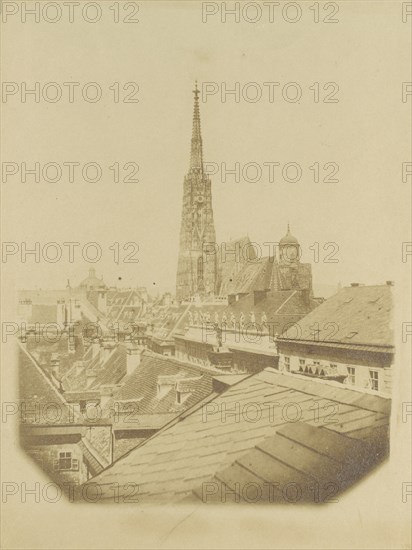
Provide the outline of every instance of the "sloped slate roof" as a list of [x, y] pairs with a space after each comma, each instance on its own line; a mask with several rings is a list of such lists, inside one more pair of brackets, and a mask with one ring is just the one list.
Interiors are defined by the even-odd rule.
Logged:
[[[239, 293], [247, 293], [256, 290], [262, 290], [269, 289], [272, 276], [272, 271], [275, 265], [273, 259], [267, 258], [260, 259], [241, 263], [240, 269], [235, 263], [231, 271], [225, 266], [224, 271], [225, 274], [222, 279], [220, 290], [220, 295], [225, 295]], [[226, 264], [220, 264], [223, 266]]]
[[211, 483], [207, 483], [195, 489], [194, 494], [205, 503], [243, 502], [274, 503], [292, 503], [296, 502], [317, 503], [334, 502], [337, 495], [354, 483], [387, 455], [387, 441], [384, 435], [381, 441], [369, 442], [345, 436], [330, 429], [320, 428], [301, 422], [285, 424], [275, 435], [266, 439], [250, 451], [216, 474]]
[[105, 362], [95, 367], [94, 370], [96, 373], [96, 378], [90, 386], [90, 389], [95, 389], [105, 385], [110, 385], [119, 383], [125, 376], [127, 372], [127, 352], [125, 346], [121, 344], [118, 344], [114, 351]]
[[[132, 374], [124, 378], [122, 387], [114, 393], [113, 400], [116, 402], [138, 400], [138, 414], [179, 412], [190, 407], [212, 393], [212, 376], [208, 372], [167, 357], [145, 351], [140, 364]], [[177, 403], [176, 389], [172, 387], [165, 395], [158, 396], [157, 385], [159, 376], [175, 376], [180, 374], [183, 378], [191, 379], [191, 392], [188, 398], [181, 404]]]
[[[329, 468], [323, 478], [336, 485], [339, 491], [358, 478], [386, 456], [390, 407], [390, 400], [377, 396], [366, 395], [356, 391], [280, 374], [272, 369], [267, 369], [236, 384], [224, 393], [184, 413], [169, 425], [90, 481], [99, 484], [103, 499], [112, 497], [110, 484], [118, 483], [120, 487], [132, 482], [138, 486], [138, 503], [175, 502], [199, 493], [206, 483], [210, 483], [217, 479], [230, 487], [236, 482], [244, 482], [238, 471], [238, 464], [246, 478], [274, 483], [294, 480], [300, 484], [316, 480], [327, 464]], [[283, 437], [289, 440], [283, 448], [273, 444], [275, 437]], [[295, 433], [281, 429], [292, 430], [295, 422], [303, 423], [303, 429], [295, 427]]]
[[[392, 287], [387, 285], [346, 287], [320, 305], [297, 323], [296, 330], [291, 329], [282, 334], [281, 339], [326, 343], [337, 342], [342, 344], [359, 345], [393, 346], [393, 339], [392, 320], [393, 306]], [[319, 334], [314, 334], [314, 329], [319, 329]]]
[[19, 398], [21, 410], [27, 412], [21, 419], [23, 424], [66, 424], [73, 423], [77, 417], [64, 398], [54, 385], [52, 381], [44, 372], [34, 359], [21, 345], [19, 348]]

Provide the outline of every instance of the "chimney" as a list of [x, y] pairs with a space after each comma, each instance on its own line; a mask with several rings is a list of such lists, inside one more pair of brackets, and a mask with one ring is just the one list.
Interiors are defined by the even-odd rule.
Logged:
[[57, 312], [56, 317], [57, 323], [59, 327], [64, 328], [66, 323], [66, 310], [65, 301], [63, 300], [58, 300], [57, 303]]
[[23, 318], [25, 321], [29, 321], [31, 319], [32, 315], [32, 301], [29, 299], [24, 299], [19, 301], [19, 305], [18, 310], [19, 316]]
[[70, 309], [71, 311], [72, 321], [81, 321], [82, 318], [81, 305], [77, 299], [75, 298], [74, 298], [70, 300]]
[[104, 289], [99, 289], [98, 292], [98, 296], [97, 309], [106, 316], [107, 310], [107, 291]]
[[127, 345], [127, 375], [132, 374], [140, 364], [142, 355], [144, 348], [136, 343], [133, 342]]
[[115, 340], [114, 337], [106, 337], [101, 341], [100, 346], [100, 353], [101, 361], [104, 362], [108, 359], [113, 350], [116, 346]]
[[108, 402], [109, 402], [113, 395], [113, 387], [111, 386], [104, 386], [100, 387], [100, 406], [103, 410], [105, 408]]
[[92, 341], [91, 348], [92, 346], [92, 358], [94, 358], [99, 354], [100, 348], [100, 342], [98, 338], [94, 338]]
[[59, 381], [60, 379], [60, 358], [58, 354], [56, 353], [52, 353], [51, 358], [51, 371], [54, 378]]
[[76, 344], [75, 337], [71, 330], [69, 330], [68, 339], [68, 353], [70, 354], [74, 354], [76, 351]]

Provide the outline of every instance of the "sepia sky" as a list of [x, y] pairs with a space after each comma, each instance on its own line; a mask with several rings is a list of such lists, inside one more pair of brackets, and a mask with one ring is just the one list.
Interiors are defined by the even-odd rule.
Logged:
[[[103, 2], [103, 18], [94, 25], [80, 20], [50, 24], [10, 19], [3, 29], [3, 81], [17, 83], [19, 91], [2, 103], [2, 130], [9, 138], [2, 145], [2, 162], [39, 163], [97, 162], [103, 170], [102, 180], [92, 184], [79, 177], [71, 184], [65, 176], [59, 183], [33, 182], [32, 175], [22, 184], [19, 173], [2, 180], [3, 209], [2, 240], [33, 248], [35, 241], [60, 243], [64, 254], [60, 262], [34, 261], [32, 255], [22, 264], [19, 252], [3, 261], [5, 283], [26, 288], [60, 288], [70, 279], [73, 286], [79, 283], [91, 265], [81, 257], [80, 249], [88, 242], [98, 242], [103, 256], [94, 266], [109, 285], [144, 285], [154, 292], [174, 289], [176, 272], [183, 182], [189, 163], [194, 81], [214, 83], [219, 92], [200, 103], [205, 161], [233, 166], [256, 162], [263, 168], [260, 182], [236, 181], [231, 174], [224, 183], [220, 172], [211, 178], [217, 243], [247, 235], [267, 252], [262, 243], [278, 241], [286, 232], [287, 222], [302, 245], [303, 261], [313, 263], [314, 284], [381, 283], [408, 277], [402, 270], [402, 241], [410, 241], [410, 180], [402, 183], [402, 163], [410, 161], [410, 104], [402, 102], [402, 82], [411, 80], [408, 59], [411, 31], [402, 21], [399, 3], [376, 2], [372, 16], [365, 3], [342, 2], [337, 24], [313, 23], [313, 12], [304, 6], [301, 20], [290, 24], [277, 15], [271, 24], [267, 14], [257, 23], [221, 21], [221, 13], [202, 22], [201, 2], [141, 2], [137, 24], [114, 23], [107, 2]], [[61, 101], [35, 103], [30, 95], [22, 104], [19, 93], [24, 81], [29, 89], [36, 83], [59, 82], [64, 91]], [[221, 87], [233, 88], [238, 81], [241, 87], [254, 82], [263, 94], [258, 102], [221, 100]], [[275, 170], [275, 181], [270, 183], [264, 163], [299, 163], [303, 176], [298, 183], [282, 181], [281, 170]], [[117, 242], [120, 248], [129, 241], [139, 245], [138, 263], [115, 263], [111, 246]], [[113, 182], [114, 162], [139, 164], [139, 182]], [[312, 164], [338, 163], [338, 183], [313, 182]], [[114, 103], [112, 85], [119, 81], [121, 98], [134, 89], [121, 90], [126, 82], [138, 82], [138, 103]], [[97, 82], [103, 90], [102, 100], [92, 104], [82, 99], [80, 90], [87, 82]], [[297, 82], [303, 94], [298, 102], [287, 102], [281, 95], [284, 84]], [[323, 84], [336, 81], [338, 103], [323, 103]], [[338, 263], [324, 263], [324, 243], [336, 243]], [[79, 82], [72, 104], [63, 82]], [[70, 264], [65, 242], [81, 242]], [[266, 82], [279, 82], [271, 103]], [[321, 101], [314, 103], [314, 91], [309, 88], [319, 81]], [[320, 244], [320, 260], [314, 264], [313, 243]]]

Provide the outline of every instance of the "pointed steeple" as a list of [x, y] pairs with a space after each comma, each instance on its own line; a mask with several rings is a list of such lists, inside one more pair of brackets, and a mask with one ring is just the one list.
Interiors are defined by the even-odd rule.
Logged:
[[193, 123], [191, 144], [190, 167], [191, 171], [199, 172], [203, 172], [203, 156], [202, 145], [201, 130], [200, 121], [199, 98], [199, 94], [200, 92], [197, 85], [197, 80], [195, 84], [195, 89], [193, 90], [194, 96], [194, 102]]
[[178, 301], [191, 300], [196, 296], [213, 296], [217, 289], [217, 259], [216, 255], [204, 253], [204, 243], [215, 243], [216, 239], [213, 217], [211, 182], [203, 167], [203, 156], [199, 104], [200, 91], [196, 82], [194, 90], [194, 99], [193, 122], [189, 172], [184, 176], [183, 193], [183, 202], [177, 275], [176, 282], [176, 296]]

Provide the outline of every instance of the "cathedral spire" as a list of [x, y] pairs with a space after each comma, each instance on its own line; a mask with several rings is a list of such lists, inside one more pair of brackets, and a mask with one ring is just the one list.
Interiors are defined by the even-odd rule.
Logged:
[[194, 102], [193, 123], [191, 144], [190, 167], [190, 171], [198, 171], [203, 172], [203, 156], [202, 145], [201, 130], [200, 121], [199, 98], [199, 94], [200, 92], [197, 85], [197, 80], [195, 83], [195, 89], [193, 90], [194, 96]]

